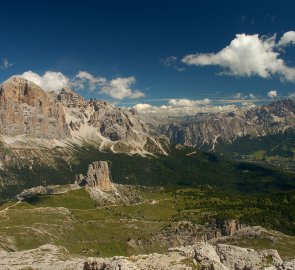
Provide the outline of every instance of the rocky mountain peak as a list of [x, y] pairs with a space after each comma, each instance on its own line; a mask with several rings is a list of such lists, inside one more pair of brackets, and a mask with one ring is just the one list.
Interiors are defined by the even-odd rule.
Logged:
[[83, 97], [69, 88], [65, 87], [66, 88], [62, 88], [60, 92], [57, 96], [57, 100], [62, 102], [63, 105], [70, 108], [79, 108], [85, 105], [86, 102]]
[[35, 142], [42, 145], [51, 146], [52, 142], [47, 141], [50, 139], [56, 139], [55, 143], [59, 145], [64, 145], [64, 143], [75, 144], [83, 141], [92, 142], [100, 146], [101, 149], [110, 148], [115, 152], [141, 153], [148, 154], [151, 148], [158, 152], [164, 152], [156, 138], [152, 138], [148, 132], [144, 124], [132, 110], [118, 108], [108, 102], [94, 99], [87, 101], [77, 93], [70, 89], [65, 87], [59, 93], [53, 92], [46, 92], [38, 85], [28, 80], [14, 75], [0, 86], [0, 134], [5, 142], [10, 145], [20, 145], [33, 142], [31, 139], [41, 139]]
[[42, 100], [46, 99], [47, 95], [39, 86], [32, 82], [20, 77], [16, 76], [12, 76], [12, 77], [5, 81], [0, 87], [1, 91], [0, 92], [1, 96], [2, 96], [7, 99], [11, 99], [16, 102], [21, 102], [26, 103], [33, 106], [38, 105], [38, 100]]
[[291, 99], [286, 99], [284, 100], [278, 100], [268, 105], [259, 106], [243, 110], [241, 109], [228, 113], [213, 113], [206, 116], [198, 117], [192, 117], [188, 120], [184, 119], [177, 122], [158, 126], [158, 132], [164, 134], [173, 142], [187, 145], [200, 147], [204, 145], [210, 145], [214, 150], [214, 145], [220, 140], [230, 143], [239, 137], [242, 137], [248, 135], [256, 137], [283, 132], [290, 128], [295, 128], [295, 101]]
[[47, 139], [58, 139], [70, 136], [69, 131], [65, 122], [65, 114], [62, 106], [54, 101], [41, 87], [30, 81], [16, 76], [13, 76], [2, 84], [0, 87], [0, 134], [10, 136], [24, 135], [28, 137]]

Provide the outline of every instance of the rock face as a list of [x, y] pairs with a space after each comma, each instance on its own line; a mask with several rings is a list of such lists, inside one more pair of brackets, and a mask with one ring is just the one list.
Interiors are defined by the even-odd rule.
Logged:
[[294, 269], [295, 261], [291, 261], [283, 262], [278, 254], [275, 250], [270, 250], [256, 251], [229, 245], [221, 245], [213, 246], [202, 241], [191, 246], [185, 246], [169, 249], [167, 253], [163, 254], [159, 254], [155, 253], [146, 255], [140, 255], [128, 257], [98, 258], [76, 258], [70, 255], [65, 248], [49, 245], [45, 245], [35, 249], [9, 253], [4, 251], [0, 251], [0, 268], [5, 270], [28, 269], [49, 270], [53, 269], [66, 270], [101, 270], [105, 269], [110, 270], [191, 270], [195, 269], [212, 270], [255, 270], [262, 269], [267, 270], [284, 269], [289, 270]]
[[110, 191], [111, 189], [111, 182], [109, 172], [108, 163], [104, 161], [96, 161], [89, 165], [86, 180], [88, 184], [88, 186], [93, 187], [97, 187], [104, 191]]
[[223, 264], [229, 269], [259, 269], [264, 266], [268, 266], [275, 265], [277, 266], [283, 263], [283, 262], [276, 250], [268, 250], [256, 251], [252, 249], [248, 249], [229, 245], [220, 244], [216, 246], [216, 252], [220, 259]]
[[0, 134], [10, 136], [24, 135], [28, 137], [46, 139], [60, 139], [70, 137], [69, 130], [65, 120], [65, 113], [63, 107], [48, 96], [40, 87], [33, 83], [24, 79], [17, 77], [12, 77], [0, 86]]
[[100, 142], [102, 147], [110, 146], [112, 150], [116, 152], [140, 153], [147, 154], [152, 147], [154, 153], [165, 153], [158, 139], [150, 135], [145, 125], [134, 112], [133, 110], [118, 108], [106, 102], [98, 100], [91, 100], [78, 108], [66, 107], [67, 122], [70, 128], [71, 133], [74, 138], [80, 139], [84, 139]]
[[131, 238], [128, 242], [129, 245], [133, 247], [137, 250], [142, 250], [143, 247], [153, 247], [154, 243], [156, 243], [156, 246], [165, 249], [169, 247], [185, 246], [192, 245], [197, 242], [202, 241], [215, 241], [215, 239], [219, 239], [225, 237], [230, 237], [237, 234], [241, 228], [246, 227], [246, 225], [241, 225], [238, 220], [228, 219], [212, 219], [211, 224], [204, 225], [196, 224], [187, 221], [171, 223], [167, 226], [163, 227], [160, 231], [151, 235], [146, 239], [141, 239]]
[[79, 184], [80, 186], [84, 186], [94, 187], [99, 189], [105, 192], [108, 192], [112, 190], [112, 187], [110, 178], [110, 174], [108, 164], [106, 161], [96, 161], [91, 163], [88, 167], [87, 176], [85, 177], [81, 174], [80, 174], [76, 176], [76, 180]]
[[237, 110], [233, 112], [227, 113], [198, 114], [195, 116], [180, 121], [158, 126], [158, 132], [167, 136], [172, 142], [192, 146], [201, 146], [205, 144], [212, 146], [219, 140], [227, 142], [232, 142], [238, 137], [249, 135], [255, 137], [283, 132], [289, 128], [295, 128], [295, 101], [290, 99], [278, 100], [267, 106], [262, 106], [253, 108], [246, 110]]
[[58, 101], [61, 101], [64, 106], [71, 108], [78, 108], [82, 107], [85, 103], [85, 102], [84, 98], [70, 89], [68, 88], [62, 88], [60, 92], [56, 97]]
[[45, 141], [49, 139], [55, 139], [72, 144], [80, 143], [85, 141], [100, 145], [101, 149], [108, 148], [116, 152], [138, 153], [149, 154], [152, 148], [153, 153], [165, 153], [160, 143], [158, 138], [150, 135], [146, 127], [133, 110], [118, 108], [109, 103], [98, 100], [93, 100], [87, 101], [82, 97], [70, 89], [64, 88], [57, 94], [54, 92], [46, 92], [40, 87], [32, 82], [17, 76], [13, 76], [2, 84], [0, 86], [0, 135], [5, 135], [7, 144], [11, 145], [15, 141], [15, 136], [20, 135], [18, 139], [23, 144], [31, 144], [28, 140], [36, 138], [45, 140], [43, 146], [47, 143], [46, 147], [53, 144]]

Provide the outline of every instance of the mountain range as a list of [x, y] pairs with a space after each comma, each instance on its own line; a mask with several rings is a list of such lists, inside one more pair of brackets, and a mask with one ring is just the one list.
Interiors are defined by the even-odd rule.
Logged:
[[221, 113], [199, 114], [194, 116], [181, 119], [178, 121], [163, 125], [159, 124], [157, 128], [159, 133], [166, 135], [172, 142], [192, 146], [201, 147], [205, 145], [210, 146], [212, 150], [218, 142], [222, 142], [231, 143], [240, 137], [248, 136], [255, 137], [260, 137], [280, 133], [284, 133], [286, 130], [295, 128], [295, 104], [294, 100], [288, 99], [283, 100], [278, 100], [273, 102], [269, 105], [265, 105], [247, 109], [238, 109], [228, 113]]
[[52, 146], [57, 144], [78, 143], [85, 140], [94, 141], [100, 144], [101, 149], [108, 147], [115, 151], [120, 147], [122, 152], [125, 146], [130, 153], [137, 152], [148, 153], [148, 147], [153, 147], [154, 152], [164, 152], [157, 138], [150, 136], [144, 124], [135, 115], [133, 110], [117, 108], [107, 102], [96, 100], [85, 101], [81, 96], [69, 89], [61, 89], [60, 93], [50, 92], [46, 92], [34, 83], [25, 79], [15, 76], [13, 76], [0, 86], [0, 132], [3, 143], [13, 147], [21, 143], [33, 142], [40, 145], [48, 145]]
[[[9, 269], [101, 269], [247, 269], [293, 269], [295, 264], [294, 257], [294, 204], [295, 174], [293, 170], [280, 170], [243, 161], [241, 155], [260, 155], [265, 159], [272, 154], [289, 155], [294, 162], [294, 134], [295, 102], [290, 99], [275, 101], [269, 105], [217, 113], [199, 113], [194, 116], [166, 118], [163, 122], [159, 116], [151, 119], [132, 108], [119, 108], [105, 101], [93, 99], [87, 100], [69, 88], [64, 88], [57, 92], [47, 92], [33, 82], [14, 75], [0, 86], [0, 268]], [[239, 154], [240, 160], [229, 157], [234, 153]]]
[[[228, 187], [238, 179], [244, 179], [239, 176], [244, 167], [212, 154], [200, 152], [213, 150], [221, 146], [225, 149], [229, 149], [241, 138], [267, 138], [275, 134], [288, 134], [291, 139], [295, 123], [295, 101], [290, 99], [274, 101], [272, 104], [248, 109], [236, 109], [232, 112], [222, 113], [199, 114], [189, 117], [171, 118], [171, 122], [152, 121], [153, 123], [146, 121], [147, 117], [139, 113], [133, 108], [119, 108], [105, 101], [93, 99], [87, 100], [70, 89], [64, 88], [57, 92], [47, 92], [34, 83], [15, 75], [0, 85], [0, 199], [11, 198], [24, 189], [44, 184], [59, 184], [72, 183], [77, 173], [84, 171], [89, 164], [96, 160], [110, 160], [115, 182], [133, 184], [156, 184], [181, 183], [190, 184], [217, 183], [215, 172], [222, 170], [224, 175], [219, 175], [218, 183]], [[259, 176], [258, 171], [263, 171], [264, 178], [267, 174], [264, 169], [252, 167], [254, 178]], [[212, 173], [206, 174], [204, 167]]]
[[153, 153], [165, 153], [165, 148], [162, 144], [165, 139], [164, 135], [173, 143], [199, 147], [206, 145], [213, 147], [220, 141], [231, 143], [237, 138], [246, 136], [259, 137], [284, 132], [295, 127], [295, 103], [293, 99], [277, 100], [270, 104], [247, 109], [236, 109], [231, 112], [221, 113], [199, 113], [194, 116], [180, 118], [176, 120], [172, 117], [169, 123], [159, 121], [152, 124], [145, 122], [143, 117], [132, 108], [120, 108], [104, 101], [92, 99], [88, 101], [70, 89], [66, 88], [61, 89], [59, 93], [53, 92], [47, 92], [34, 83], [20, 77], [14, 76], [0, 85], [0, 132], [3, 143], [12, 146], [20, 142], [31, 141], [45, 145], [50, 141], [49, 145], [76, 143], [83, 141], [95, 141], [102, 148], [109, 148], [113, 151], [144, 154]]

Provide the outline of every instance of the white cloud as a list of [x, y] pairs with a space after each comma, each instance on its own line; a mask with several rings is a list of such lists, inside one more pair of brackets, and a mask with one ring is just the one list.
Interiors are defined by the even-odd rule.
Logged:
[[88, 88], [91, 92], [98, 90], [100, 94], [105, 94], [112, 97], [116, 99], [133, 98], [139, 98], [144, 96], [144, 93], [138, 90], [132, 88], [136, 81], [135, 77], [129, 77], [123, 78], [121, 77], [110, 80], [107, 80], [106, 78], [98, 76], [96, 77], [89, 73], [85, 71], [79, 71], [79, 73], [75, 76], [76, 78], [74, 85], [81, 89]]
[[138, 111], [145, 111], [150, 110], [154, 107], [150, 104], [144, 103], [139, 103], [133, 106], [133, 108], [134, 108]]
[[168, 101], [168, 105], [175, 107], [193, 107], [199, 105], [206, 105], [210, 103], [210, 100], [207, 98], [203, 100], [199, 100], [181, 99], [171, 99]]
[[295, 45], [295, 33], [294, 31], [290, 31], [285, 33], [284, 33], [280, 40], [279, 39], [278, 46], [280, 46]]
[[140, 114], [147, 115], [153, 115], [157, 117], [180, 116], [190, 115], [194, 115], [200, 112], [208, 113], [217, 112], [227, 112], [235, 110], [237, 108], [235, 104], [225, 105], [211, 105], [210, 99], [205, 98], [207, 99], [201, 100], [177, 99], [172, 99], [168, 100], [166, 105], [156, 106], [146, 103], [138, 103], [132, 107], [137, 110]]
[[278, 94], [276, 90], [272, 90], [268, 92], [267, 95], [267, 96], [271, 98], [275, 98], [278, 97]]
[[132, 88], [136, 81], [135, 77], [117, 78], [110, 80], [100, 76], [95, 76], [85, 71], [80, 71], [71, 79], [60, 72], [47, 71], [42, 76], [32, 71], [27, 71], [20, 76], [35, 83], [39, 86], [46, 91], [54, 91], [59, 92], [62, 88], [66, 87], [78, 89], [87, 89], [91, 92], [98, 91], [98, 93], [107, 95], [112, 97], [116, 99], [131, 98], [139, 98], [145, 96], [142, 92]]
[[2, 64], [0, 65], [0, 69], [3, 70], [7, 69], [13, 66], [15, 64], [8, 62], [10, 61], [6, 58], [5, 57], [2, 61]]
[[74, 86], [75, 86], [82, 89], [85, 88], [85, 84], [87, 84], [88, 88], [91, 92], [95, 91], [97, 87], [97, 85], [101, 85], [106, 83], [108, 81], [104, 78], [99, 76], [95, 77], [91, 74], [85, 71], [79, 71], [77, 75], [75, 76], [76, 80], [75, 79]]
[[[188, 65], [204, 66], [211, 65], [219, 66], [224, 69], [222, 74], [247, 77], [255, 75], [259, 76], [263, 78], [268, 78], [273, 75], [278, 75], [282, 80], [295, 81], [295, 68], [286, 66], [285, 61], [279, 57], [282, 50], [277, 50], [278, 45], [275, 41], [276, 35], [269, 37], [259, 37], [258, 34], [253, 35], [241, 34], [237, 34], [230, 44], [218, 52], [216, 53], [204, 53], [190, 54], [183, 57], [182, 62]], [[290, 38], [290, 35], [286, 36]]]
[[52, 91], [59, 92], [62, 88], [71, 86], [70, 85], [70, 79], [66, 76], [60, 72], [47, 71], [42, 75], [37, 74], [32, 71], [29, 71], [25, 72], [21, 75], [20, 76], [35, 83], [40, 86], [40, 87], [46, 91]]
[[242, 93], [238, 93], [234, 95], [234, 99], [241, 99], [243, 97]]
[[117, 99], [130, 98], [140, 98], [144, 96], [144, 95], [145, 94], [138, 90], [134, 90], [132, 89], [132, 85], [134, 85], [136, 81], [134, 77], [130, 77], [126, 78], [119, 78], [113, 79], [102, 85], [99, 92], [110, 96]]
[[232, 97], [235, 99], [256, 99], [256, 96], [254, 94], [250, 93], [249, 95], [247, 94], [243, 94], [239, 92], [237, 93]]
[[206, 113], [229, 112], [237, 109], [238, 108], [234, 105], [224, 105], [216, 106], [210, 105], [200, 106], [190, 107], [192, 106], [186, 107], [176, 107], [168, 105], [156, 106], [149, 104], [144, 103], [140, 103], [133, 106], [138, 112], [140, 114], [144, 115], [160, 117], [177, 116], [194, 115], [199, 112]]

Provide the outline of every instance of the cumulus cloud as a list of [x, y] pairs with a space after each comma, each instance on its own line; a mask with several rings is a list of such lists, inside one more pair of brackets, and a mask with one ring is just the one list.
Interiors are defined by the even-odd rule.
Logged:
[[32, 71], [29, 71], [25, 72], [21, 75], [20, 76], [35, 83], [40, 86], [40, 87], [46, 91], [52, 91], [59, 92], [62, 88], [71, 86], [70, 85], [70, 79], [66, 76], [60, 72], [47, 71], [42, 75], [40, 75]]
[[276, 44], [276, 35], [269, 37], [262, 36], [260, 38], [258, 34], [251, 35], [243, 34], [237, 34], [235, 38], [231, 41], [229, 45], [216, 53], [202, 53], [190, 54], [183, 57], [181, 61], [188, 65], [203, 66], [214, 65], [223, 68], [222, 74], [237, 76], [247, 77], [255, 75], [264, 78], [268, 78], [274, 75], [278, 75], [282, 80], [295, 81], [295, 67], [288, 67], [279, 54], [283, 52], [277, 47], [293, 42], [293, 33], [287, 32], [283, 36], [280, 42]]
[[236, 105], [232, 104], [228, 105], [212, 105], [210, 100], [206, 98], [207, 99], [201, 100], [179, 99], [173, 99], [167, 100], [166, 105], [156, 106], [146, 103], [139, 103], [133, 106], [134, 110], [135, 109], [141, 114], [151, 116], [149, 115], [153, 115], [156, 117], [180, 116], [190, 115], [194, 115], [200, 112], [204, 113], [221, 112], [228, 112], [237, 109]]
[[278, 94], [276, 90], [272, 90], [268, 92], [267, 95], [267, 96], [271, 98], [275, 98], [278, 97]]
[[5, 57], [2, 61], [2, 64], [0, 66], [0, 70], [4, 70], [9, 68], [13, 66], [15, 64], [8, 62], [10, 61], [6, 58]]
[[159, 117], [177, 116], [194, 115], [197, 113], [205, 113], [228, 112], [236, 110], [237, 108], [234, 104], [228, 105], [211, 105], [188, 107], [178, 107], [167, 105], [156, 106], [149, 104], [144, 103], [140, 103], [133, 106], [133, 108], [137, 110], [140, 114]]
[[181, 99], [171, 99], [168, 101], [168, 105], [175, 107], [193, 107], [199, 105], [206, 105], [210, 103], [210, 101], [207, 97], [206, 99], [200, 100]]
[[280, 46], [295, 45], [295, 31], [291, 31], [284, 33], [280, 40], [279, 39], [278, 46]]
[[107, 82], [106, 78], [98, 76], [96, 76], [96, 77], [89, 73], [85, 71], [79, 71], [77, 75], [75, 76], [76, 80], [73, 83], [75, 87], [82, 89], [87, 85], [89, 90], [92, 92], [95, 91], [98, 85], [102, 85], [107, 83]]
[[27, 71], [20, 75], [20, 76], [37, 84], [43, 89], [48, 92], [52, 91], [59, 92], [63, 88], [67, 87], [81, 90], [86, 89], [92, 92], [96, 91], [100, 94], [104, 94], [116, 99], [133, 98], [139, 98], [145, 96], [142, 92], [132, 88], [136, 81], [135, 77], [129, 77], [123, 78], [121, 77], [109, 80], [104, 77], [99, 76], [95, 76], [85, 71], [79, 71], [72, 79], [66, 76], [60, 72], [48, 71], [41, 75], [32, 71]]
[[133, 98], [140, 98], [144, 96], [144, 93], [136, 89], [133, 89], [133, 85], [134, 85], [136, 81], [135, 77], [127, 77], [125, 78], [121, 77], [109, 80], [103, 77], [98, 76], [94, 76], [86, 71], [80, 71], [75, 77], [76, 79], [74, 83], [77, 87], [81, 89], [87, 88], [92, 92], [98, 89], [99, 94], [105, 94], [112, 97], [116, 99]]
[[126, 78], [118, 78], [110, 80], [110, 81], [103, 85], [101, 87], [100, 93], [103, 93], [117, 99], [130, 98], [140, 98], [144, 96], [144, 95], [145, 94], [138, 90], [133, 90], [132, 87], [135, 83], [136, 82], [135, 77], [130, 77]]
[[144, 103], [139, 103], [133, 106], [133, 108], [134, 108], [138, 111], [147, 111], [152, 109], [154, 107], [150, 104]]

